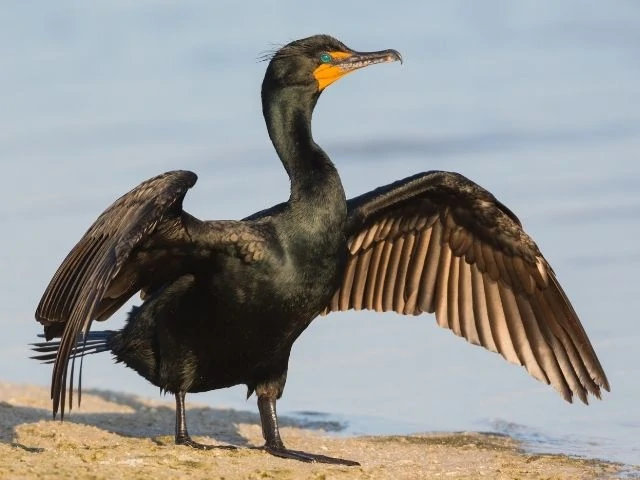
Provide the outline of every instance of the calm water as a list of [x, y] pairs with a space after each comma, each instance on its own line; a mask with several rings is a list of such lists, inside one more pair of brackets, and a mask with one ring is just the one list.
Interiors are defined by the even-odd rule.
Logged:
[[[314, 134], [339, 166], [349, 196], [419, 171], [439, 168], [461, 172], [489, 189], [517, 213], [555, 269], [583, 321], [609, 377], [613, 392], [590, 406], [565, 404], [552, 389], [533, 380], [521, 369], [436, 327], [433, 317], [405, 318], [392, 314], [352, 313], [320, 318], [295, 345], [281, 412], [316, 411], [349, 421], [351, 433], [398, 433], [443, 430], [489, 430], [505, 432], [527, 439], [535, 449], [587, 455], [640, 464], [640, 302], [638, 274], [640, 259], [640, 5], [636, 0], [551, 2], [467, 1], [406, 1], [387, 9], [367, 3], [275, 1], [256, 10], [230, 2], [86, 2], [14, 2], [0, 12], [0, 92], [1, 224], [0, 380], [48, 384], [51, 369], [28, 360], [25, 346], [39, 331], [32, 312], [58, 263], [101, 210], [132, 186], [164, 170], [179, 168], [196, 170], [201, 180], [187, 197], [186, 209], [202, 218], [238, 218], [287, 198], [288, 180], [268, 142], [260, 113], [259, 88], [266, 65], [255, 59], [272, 45], [319, 32], [333, 33], [355, 49], [398, 48], [406, 64], [378, 66], [345, 79], [325, 92], [315, 113]], [[84, 385], [157, 396], [157, 389], [104, 355], [85, 362]], [[191, 400], [254, 410], [254, 401], [245, 402], [243, 387], [191, 396]], [[123, 322], [122, 312], [108, 323], [112, 329]]]

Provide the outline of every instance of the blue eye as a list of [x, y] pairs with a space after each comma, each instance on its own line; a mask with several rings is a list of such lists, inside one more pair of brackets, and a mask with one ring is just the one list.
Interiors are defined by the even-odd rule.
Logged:
[[332, 58], [330, 54], [326, 53], [322, 53], [319, 58], [322, 63], [328, 63], [332, 61]]

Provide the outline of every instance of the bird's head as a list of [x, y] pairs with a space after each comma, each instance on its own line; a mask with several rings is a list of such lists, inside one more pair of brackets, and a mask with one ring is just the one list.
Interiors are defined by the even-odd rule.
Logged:
[[292, 86], [308, 87], [318, 93], [329, 85], [347, 74], [364, 67], [379, 63], [398, 61], [402, 62], [402, 58], [399, 52], [393, 49], [371, 52], [355, 52], [336, 39], [327, 35], [316, 35], [310, 37], [294, 41], [279, 49], [271, 56], [263, 84], [263, 91]]

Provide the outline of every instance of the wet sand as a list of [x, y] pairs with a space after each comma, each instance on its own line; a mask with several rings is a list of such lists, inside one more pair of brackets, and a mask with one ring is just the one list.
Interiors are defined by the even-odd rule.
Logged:
[[[418, 479], [441, 478], [466, 479], [591, 479], [640, 478], [640, 471], [621, 465], [594, 460], [524, 453], [517, 442], [506, 436], [473, 432], [465, 433], [341, 438], [327, 435], [338, 426], [327, 422], [307, 423], [282, 418], [282, 435], [289, 448], [360, 461], [361, 467], [349, 467], [309, 464], [276, 458], [256, 449], [219, 450], [201, 451], [173, 445], [174, 403], [169, 400], [151, 400], [130, 395], [98, 391], [83, 392], [81, 409], [76, 407], [63, 423], [51, 420], [48, 390], [43, 387], [0, 383], [0, 479], [19, 479], [87, 478], [96, 479], [132, 478], [141, 479], [186, 478], [228, 479]], [[223, 409], [219, 409], [188, 403], [188, 423], [192, 437], [204, 443], [248, 447], [262, 445], [262, 440], [257, 413]]]

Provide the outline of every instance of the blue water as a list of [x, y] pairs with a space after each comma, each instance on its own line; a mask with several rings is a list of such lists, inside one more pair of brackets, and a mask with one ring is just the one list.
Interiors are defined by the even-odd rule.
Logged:
[[[599, 457], [640, 465], [640, 302], [638, 274], [640, 259], [640, 6], [637, 1], [409, 1], [390, 4], [275, 1], [253, 8], [238, 2], [176, 1], [121, 2], [60, 0], [56, 2], [13, 2], [0, 12], [0, 158], [2, 163], [0, 215], [0, 293], [0, 380], [48, 384], [51, 369], [29, 360], [25, 345], [40, 331], [32, 313], [56, 266], [101, 210], [133, 185], [164, 170], [179, 168], [195, 170], [201, 178], [184, 203], [189, 212], [202, 218], [238, 218], [288, 197], [288, 180], [268, 142], [261, 115], [259, 89], [266, 64], [256, 61], [261, 52], [292, 39], [320, 32], [333, 33], [355, 49], [397, 48], [406, 63], [372, 67], [330, 87], [320, 100], [314, 119], [314, 134], [339, 167], [350, 197], [421, 170], [440, 169], [459, 171], [489, 189], [517, 213], [555, 269], [594, 344], [610, 380], [613, 391], [589, 406], [565, 404], [552, 389], [533, 380], [521, 369], [436, 327], [433, 317], [408, 318], [368, 313], [337, 314], [317, 320], [295, 346], [280, 412], [315, 411], [350, 420], [353, 433], [400, 433], [447, 430], [495, 430], [527, 438], [536, 449]], [[83, 385], [157, 396], [157, 389], [105, 356], [87, 360]], [[191, 396], [191, 400], [254, 410], [253, 400], [245, 403], [243, 387]], [[110, 329], [122, 324], [124, 312], [107, 322]]]

